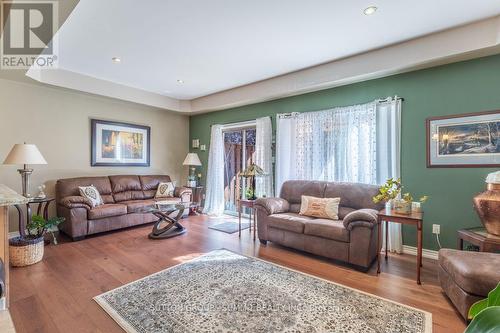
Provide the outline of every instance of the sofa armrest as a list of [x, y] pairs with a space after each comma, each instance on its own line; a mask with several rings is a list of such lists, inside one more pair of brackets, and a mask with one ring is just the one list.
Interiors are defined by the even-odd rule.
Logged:
[[182, 199], [183, 203], [185, 201], [191, 201], [192, 197], [192, 190], [191, 188], [183, 187], [176, 187], [174, 190], [174, 197], [178, 197]]
[[377, 225], [378, 217], [378, 212], [373, 209], [359, 209], [348, 214], [344, 217], [343, 224], [346, 229], [351, 230], [356, 227], [360, 226], [365, 227], [372, 229], [373, 227]]
[[288, 201], [284, 199], [280, 198], [276, 198], [272, 197], [274, 198], [258, 198], [255, 203], [256, 206], [264, 208], [268, 215], [287, 212], [289, 211], [290, 206]]
[[60, 204], [61, 205], [69, 209], [76, 208], [84, 208], [88, 210], [92, 209], [92, 202], [88, 199], [82, 196], [69, 196], [61, 199]]

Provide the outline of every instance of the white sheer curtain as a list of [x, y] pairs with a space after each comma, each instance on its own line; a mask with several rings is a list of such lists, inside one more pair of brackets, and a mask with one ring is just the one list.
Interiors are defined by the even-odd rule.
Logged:
[[[374, 184], [383, 184], [389, 177], [400, 177], [400, 139], [401, 117], [401, 100], [389, 98], [383, 101], [376, 101], [369, 103], [344, 107], [339, 107], [323, 111], [289, 114], [281, 114], [277, 115], [276, 162], [276, 193], [278, 193], [283, 182], [290, 179], [296, 179], [355, 182]], [[388, 249], [400, 253], [402, 248], [401, 225], [391, 223], [389, 227], [389, 236]]]
[[276, 174], [277, 189], [287, 179], [297, 179], [358, 182], [376, 184], [376, 102], [366, 104], [343, 107], [322, 111], [288, 115], [277, 115], [277, 160]]
[[212, 125], [208, 164], [206, 187], [206, 196], [204, 209], [204, 213], [215, 215], [222, 215], [224, 210], [224, 152], [223, 125]]
[[[385, 101], [377, 103], [377, 183], [382, 184], [389, 178], [400, 178], [400, 172], [401, 133], [401, 100], [397, 98], [389, 98]], [[385, 250], [386, 245], [389, 251], [398, 253], [402, 253], [402, 238], [401, 223], [388, 223], [388, 237], [387, 246], [384, 237], [382, 246]], [[383, 234], [385, 234], [385, 225], [383, 225]]]
[[272, 156], [272, 125], [270, 117], [263, 117], [256, 119], [256, 142], [254, 160], [255, 160], [255, 164], [261, 167], [267, 175], [260, 177], [256, 177], [256, 197], [273, 197]]

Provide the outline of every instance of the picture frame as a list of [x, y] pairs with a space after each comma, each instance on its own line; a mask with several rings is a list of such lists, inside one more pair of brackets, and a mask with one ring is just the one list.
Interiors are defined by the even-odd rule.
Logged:
[[91, 119], [91, 166], [137, 166], [150, 167], [150, 152], [151, 128], [147, 126], [133, 124], [121, 122]]
[[454, 168], [459, 167], [463, 168], [480, 167], [500, 167], [500, 110], [488, 111], [445, 116], [431, 117], [426, 119], [426, 159], [428, 168]]

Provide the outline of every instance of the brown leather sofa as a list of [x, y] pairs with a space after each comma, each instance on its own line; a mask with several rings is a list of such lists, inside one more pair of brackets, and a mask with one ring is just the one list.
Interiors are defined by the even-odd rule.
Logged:
[[441, 249], [439, 252], [439, 264], [438, 273], [440, 285], [464, 319], [467, 319], [470, 306], [477, 301], [486, 298], [489, 292], [495, 288], [500, 281], [500, 254], [495, 253], [491, 253], [464, 251], [449, 249]]
[[[114, 175], [116, 176], [88, 177], [61, 179], [56, 182], [56, 203], [58, 216], [66, 218], [64, 222], [59, 226], [60, 230], [75, 240], [83, 239], [87, 235], [153, 222], [159, 220], [152, 214], [144, 214], [135, 212], [138, 208], [152, 205], [155, 201], [154, 197], [160, 182], [167, 182], [171, 181], [169, 176], [165, 175]], [[101, 194], [104, 204], [93, 208], [89, 200], [79, 195], [79, 186], [88, 186], [93, 184]], [[191, 198], [191, 189], [182, 187], [175, 187], [174, 198], [167, 199], [188, 202]]]
[[[373, 204], [372, 197], [378, 193], [379, 186], [351, 183], [308, 181], [288, 181], [283, 184], [279, 198], [261, 198], [256, 201], [258, 232], [259, 241], [264, 244], [270, 241], [289, 247], [345, 262], [366, 270], [370, 267], [377, 255], [377, 212], [382, 208], [382, 204]], [[301, 199], [302, 195], [321, 197], [340, 197], [339, 220], [321, 219], [299, 215]]]

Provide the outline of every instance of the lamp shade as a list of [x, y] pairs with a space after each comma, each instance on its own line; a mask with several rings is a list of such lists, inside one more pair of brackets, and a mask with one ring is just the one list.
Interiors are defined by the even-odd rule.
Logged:
[[183, 163], [183, 165], [197, 166], [201, 166], [202, 164], [197, 154], [198, 153], [188, 153]]
[[42, 155], [38, 149], [35, 144], [15, 144], [5, 159], [3, 164], [47, 164], [47, 162]]

